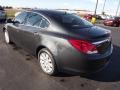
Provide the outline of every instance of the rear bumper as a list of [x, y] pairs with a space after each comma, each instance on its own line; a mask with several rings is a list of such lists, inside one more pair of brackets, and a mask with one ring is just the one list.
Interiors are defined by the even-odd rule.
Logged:
[[81, 68], [64, 68], [62, 72], [66, 72], [72, 74], [90, 74], [98, 72], [104, 69], [109, 63], [111, 59], [111, 56], [110, 56], [108, 57], [107, 57], [103, 59], [92, 61], [88, 61], [81, 64], [83, 65], [79, 67]]
[[[108, 51], [103, 54], [86, 55], [84, 55], [75, 50], [72, 49], [72, 50], [69, 49], [65, 50], [66, 52], [65, 51], [63, 55], [63, 53], [60, 54], [61, 59], [60, 60], [60, 65], [61, 63], [60, 67], [60, 71], [63, 72], [67, 72], [73, 74], [79, 74], [83, 73], [84, 74], [88, 74], [97, 72], [101, 70], [106, 66], [107, 66], [111, 58], [113, 49], [111, 46], [111, 49], [110, 47]], [[66, 55], [64, 54], [66, 53]]]

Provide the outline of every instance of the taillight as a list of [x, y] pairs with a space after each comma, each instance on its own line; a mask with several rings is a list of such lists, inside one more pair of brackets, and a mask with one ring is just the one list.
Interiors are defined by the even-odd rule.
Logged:
[[86, 54], [93, 54], [98, 53], [96, 46], [91, 43], [84, 40], [75, 40], [69, 39], [71, 40], [68, 40], [72, 46], [78, 50], [79, 51]]
[[111, 23], [114, 21], [110, 20], [111, 21], [107, 21]]

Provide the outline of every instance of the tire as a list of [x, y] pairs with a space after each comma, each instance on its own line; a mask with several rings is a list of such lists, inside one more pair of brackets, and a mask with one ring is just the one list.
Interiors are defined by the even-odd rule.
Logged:
[[119, 25], [115, 23], [113, 25], [114, 27], [118, 27]]
[[43, 72], [49, 75], [56, 75], [57, 73], [57, 66], [56, 66], [54, 58], [52, 54], [48, 49], [44, 48], [42, 49], [38, 52], [38, 60], [41, 68]]
[[9, 34], [7, 30], [4, 31], [5, 41], [7, 44], [11, 44], [10, 37], [9, 39]]

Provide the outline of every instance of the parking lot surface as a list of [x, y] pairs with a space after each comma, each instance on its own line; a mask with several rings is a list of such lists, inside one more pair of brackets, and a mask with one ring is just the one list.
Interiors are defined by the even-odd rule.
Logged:
[[0, 24], [0, 90], [120, 90], [120, 27], [107, 27], [100, 24], [97, 24], [98, 26], [106, 28], [110, 30], [111, 30], [113, 39], [114, 49], [111, 62], [110, 63], [104, 70], [95, 74], [92, 74], [88, 76], [84, 77], [83, 77], [79, 75], [74, 75], [76, 76], [71, 75], [61, 74], [57, 76], [49, 76], [43, 73], [39, 67], [39, 64], [37, 63], [37, 59], [22, 49], [13, 45], [9, 45], [5, 44], [4, 39], [4, 35], [2, 31], [3, 24]]

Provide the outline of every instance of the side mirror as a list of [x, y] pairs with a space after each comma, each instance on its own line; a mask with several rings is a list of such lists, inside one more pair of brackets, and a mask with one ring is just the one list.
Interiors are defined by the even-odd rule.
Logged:
[[12, 19], [8, 19], [7, 18], [6, 23], [12, 23], [17, 26], [20, 24], [18, 21], [13, 21]]
[[11, 19], [7, 19], [6, 22], [7, 23], [13, 23], [15, 22]]

